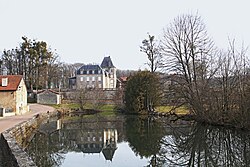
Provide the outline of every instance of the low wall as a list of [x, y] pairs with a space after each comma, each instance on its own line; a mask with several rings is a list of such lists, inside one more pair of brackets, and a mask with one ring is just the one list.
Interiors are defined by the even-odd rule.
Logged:
[[[36, 130], [44, 120], [47, 120], [48, 116], [47, 114], [43, 114], [41, 115], [37, 115], [28, 121], [20, 124], [8, 130], [4, 131], [1, 135], [0, 142], [0, 146], [1, 144], [3, 151], [1, 152], [4, 152], [2, 157], [3, 161], [0, 160], [0, 167], [32, 167], [36, 167], [36, 165], [26, 152], [24, 150], [28, 143], [29, 142], [31, 141]], [[50, 116], [55, 116], [56, 112], [52, 113], [50, 113]], [[3, 166], [2, 166], [1, 162], [3, 162]]]
[[0, 136], [0, 146], [1, 144], [0, 151], [0, 167], [18, 167], [18, 164], [15, 157], [12, 153], [11, 149], [10, 149], [6, 140], [2, 134]]
[[124, 92], [122, 89], [112, 90], [92, 89], [94, 90], [73, 90], [65, 92], [61, 92], [63, 97], [63, 101], [64, 103], [71, 102], [79, 102], [79, 99], [81, 99], [86, 102], [89, 103], [93, 103], [110, 104], [115, 105], [119, 104], [119, 105], [123, 103], [123, 100]]

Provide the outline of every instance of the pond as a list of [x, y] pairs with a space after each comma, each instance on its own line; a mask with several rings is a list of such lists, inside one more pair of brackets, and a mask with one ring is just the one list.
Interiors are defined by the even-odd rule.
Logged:
[[178, 166], [250, 166], [250, 134], [242, 131], [202, 125], [192, 122], [179, 121], [173, 122], [166, 118], [159, 118], [132, 116], [108, 116], [108, 117], [92, 115], [84, 117], [66, 117], [56, 120], [52, 119], [41, 125], [31, 141], [28, 144], [25, 149], [39, 167], [78, 167], [82, 166], [123, 167]]

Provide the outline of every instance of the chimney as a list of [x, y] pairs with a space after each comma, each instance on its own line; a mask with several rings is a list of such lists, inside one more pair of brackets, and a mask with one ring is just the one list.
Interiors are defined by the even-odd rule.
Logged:
[[8, 78], [2, 78], [2, 85], [3, 87], [7, 87], [8, 83]]

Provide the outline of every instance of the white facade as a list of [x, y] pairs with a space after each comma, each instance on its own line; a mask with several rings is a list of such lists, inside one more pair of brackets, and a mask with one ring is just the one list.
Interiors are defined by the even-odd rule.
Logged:
[[111, 60], [110, 57], [104, 57], [103, 61], [101, 65], [102, 66], [96, 65], [84, 65], [79, 69], [77, 70], [76, 75], [76, 87], [77, 89], [81, 89], [85, 88], [90, 89], [98, 88], [105, 89], [116, 89], [117, 80], [116, 73], [116, 69]]

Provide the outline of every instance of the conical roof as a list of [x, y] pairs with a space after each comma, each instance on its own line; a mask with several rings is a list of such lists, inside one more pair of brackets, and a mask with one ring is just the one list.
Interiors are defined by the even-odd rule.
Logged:
[[116, 67], [114, 66], [110, 57], [109, 55], [108, 57], [104, 57], [104, 58], [101, 64], [101, 68], [112, 68]]

